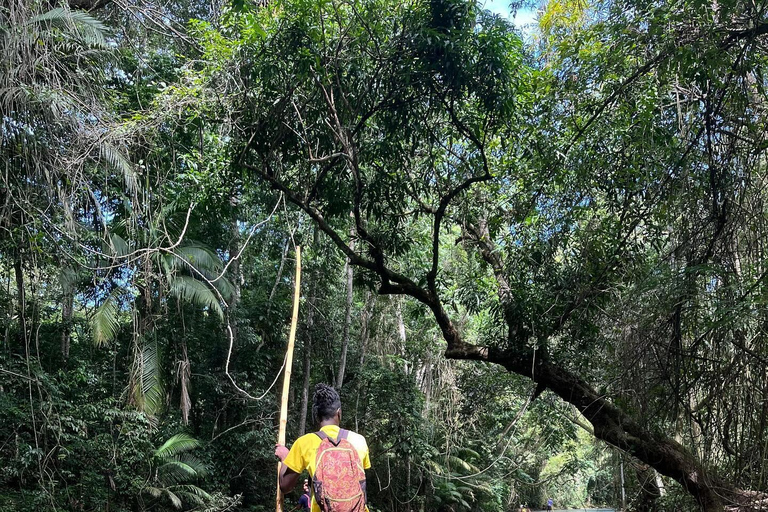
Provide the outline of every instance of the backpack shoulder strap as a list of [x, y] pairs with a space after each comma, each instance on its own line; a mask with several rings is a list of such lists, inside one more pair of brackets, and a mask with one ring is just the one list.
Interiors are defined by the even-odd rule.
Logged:
[[348, 430], [344, 429], [340, 429], [339, 433], [338, 440], [347, 439], [349, 432]]
[[314, 433], [321, 439], [321, 442], [327, 439], [334, 445], [332, 446], [338, 446], [341, 440], [346, 438], [346, 434], [342, 435], [342, 432], [348, 432], [341, 429], [339, 435], [336, 439], [331, 438], [331, 437], [321, 430]]

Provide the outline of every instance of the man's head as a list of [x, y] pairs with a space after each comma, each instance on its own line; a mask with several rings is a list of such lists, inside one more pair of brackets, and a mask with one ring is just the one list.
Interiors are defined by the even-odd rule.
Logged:
[[340, 415], [341, 403], [339, 395], [335, 389], [323, 383], [318, 383], [315, 388], [312, 410], [315, 422], [319, 424], [329, 420], [333, 420], [337, 415], [340, 421]]

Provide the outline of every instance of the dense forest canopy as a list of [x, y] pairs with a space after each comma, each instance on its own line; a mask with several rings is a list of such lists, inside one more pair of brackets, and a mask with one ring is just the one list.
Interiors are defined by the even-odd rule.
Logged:
[[278, 392], [290, 315], [295, 247], [304, 248], [301, 309], [289, 410], [288, 439], [314, 429], [308, 403], [314, 383], [329, 382], [341, 391], [345, 424], [368, 438], [373, 466], [368, 474], [371, 511], [500, 511], [541, 505], [552, 497], [560, 508], [602, 505], [631, 510], [768, 510], [768, 287], [766, 283], [766, 47], [768, 3], [737, 1], [551, 0], [538, 6], [537, 24], [522, 32], [506, 19], [466, 0], [303, 0], [198, 2], [194, 0], [11, 0], [0, 6], [0, 151], [4, 165], [0, 187], [0, 320], [4, 334], [0, 365], [0, 510], [270, 510], [274, 503]]

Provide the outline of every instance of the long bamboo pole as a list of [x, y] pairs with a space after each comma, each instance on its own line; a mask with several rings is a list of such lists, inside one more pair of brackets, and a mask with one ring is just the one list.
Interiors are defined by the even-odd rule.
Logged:
[[[296, 262], [293, 310], [287, 350], [286, 356], [279, 425], [278, 444], [285, 445], [286, 439], [287, 411], [288, 399], [296, 330], [297, 326], [300, 295], [301, 269], [301, 249], [299, 245], [296, 248]], [[276, 512], [283, 512], [283, 495], [279, 485], [281, 464], [279, 461], [278, 466], [278, 478], [276, 508]]]

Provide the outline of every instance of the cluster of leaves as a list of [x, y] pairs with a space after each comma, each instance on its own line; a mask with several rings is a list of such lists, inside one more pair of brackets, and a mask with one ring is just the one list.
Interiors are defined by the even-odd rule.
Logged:
[[[765, 159], [764, 8], [736, 1], [666, 5], [643, 1], [549, 2], [541, 20], [541, 36], [530, 54], [508, 22], [467, 1], [288, 0], [256, 6], [238, 2], [218, 8], [182, 1], [176, 13], [148, 3], [139, 14], [119, 1], [105, 9], [103, 22], [81, 11], [18, 0], [0, 8], [0, 156], [6, 164], [0, 187], [0, 268], [7, 283], [0, 292], [4, 341], [0, 371], [0, 507], [19, 509], [231, 509], [266, 510], [273, 492], [274, 380], [281, 368], [290, 291], [291, 245], [306, 245], [304, 307], [294, 376], [309, 367], [305, 382], [341, 382], [347, 421], [368, 436], [374, 465], [370, 496], [373, 510], [501, 510], [553, 496], [563, 505], [618, 503], [620, 459], [577, 432], [584, 418], [524, 380], [488, 366], [449, 363], [440, 358], [442, 333], [415, 304], [398, 298], [370, 299], [373, 285], [388, 293], [418, 286], [454, 317], [452, 325], [467, 342], [518, 355], [531, 354], [574, 374], [655, 436], [678, 437], [705, 467], [717, 467], [733, 485], [765, 490], [762, 468], [768, 415], [765, 371]], [[367, 269], [355, 272], [354, 316], [345, 311], [344, 261], [332, 246], [351, 245]], [[640, 497], [647, 489], [647, 468], [627, 458], [627, 488]], [[210, 13], [188, 23], [188, 37], [165, 37], [182, 12]], [[300, 391], [294, 391], [289, 435], [303, 432]], [[674, 491], [658, 502], [681, 509], [692, 505]], [[320, 234], [352, 233], [348, 242], [321, 238]], [[344, 373], [341, 357], [357, 362]]]

